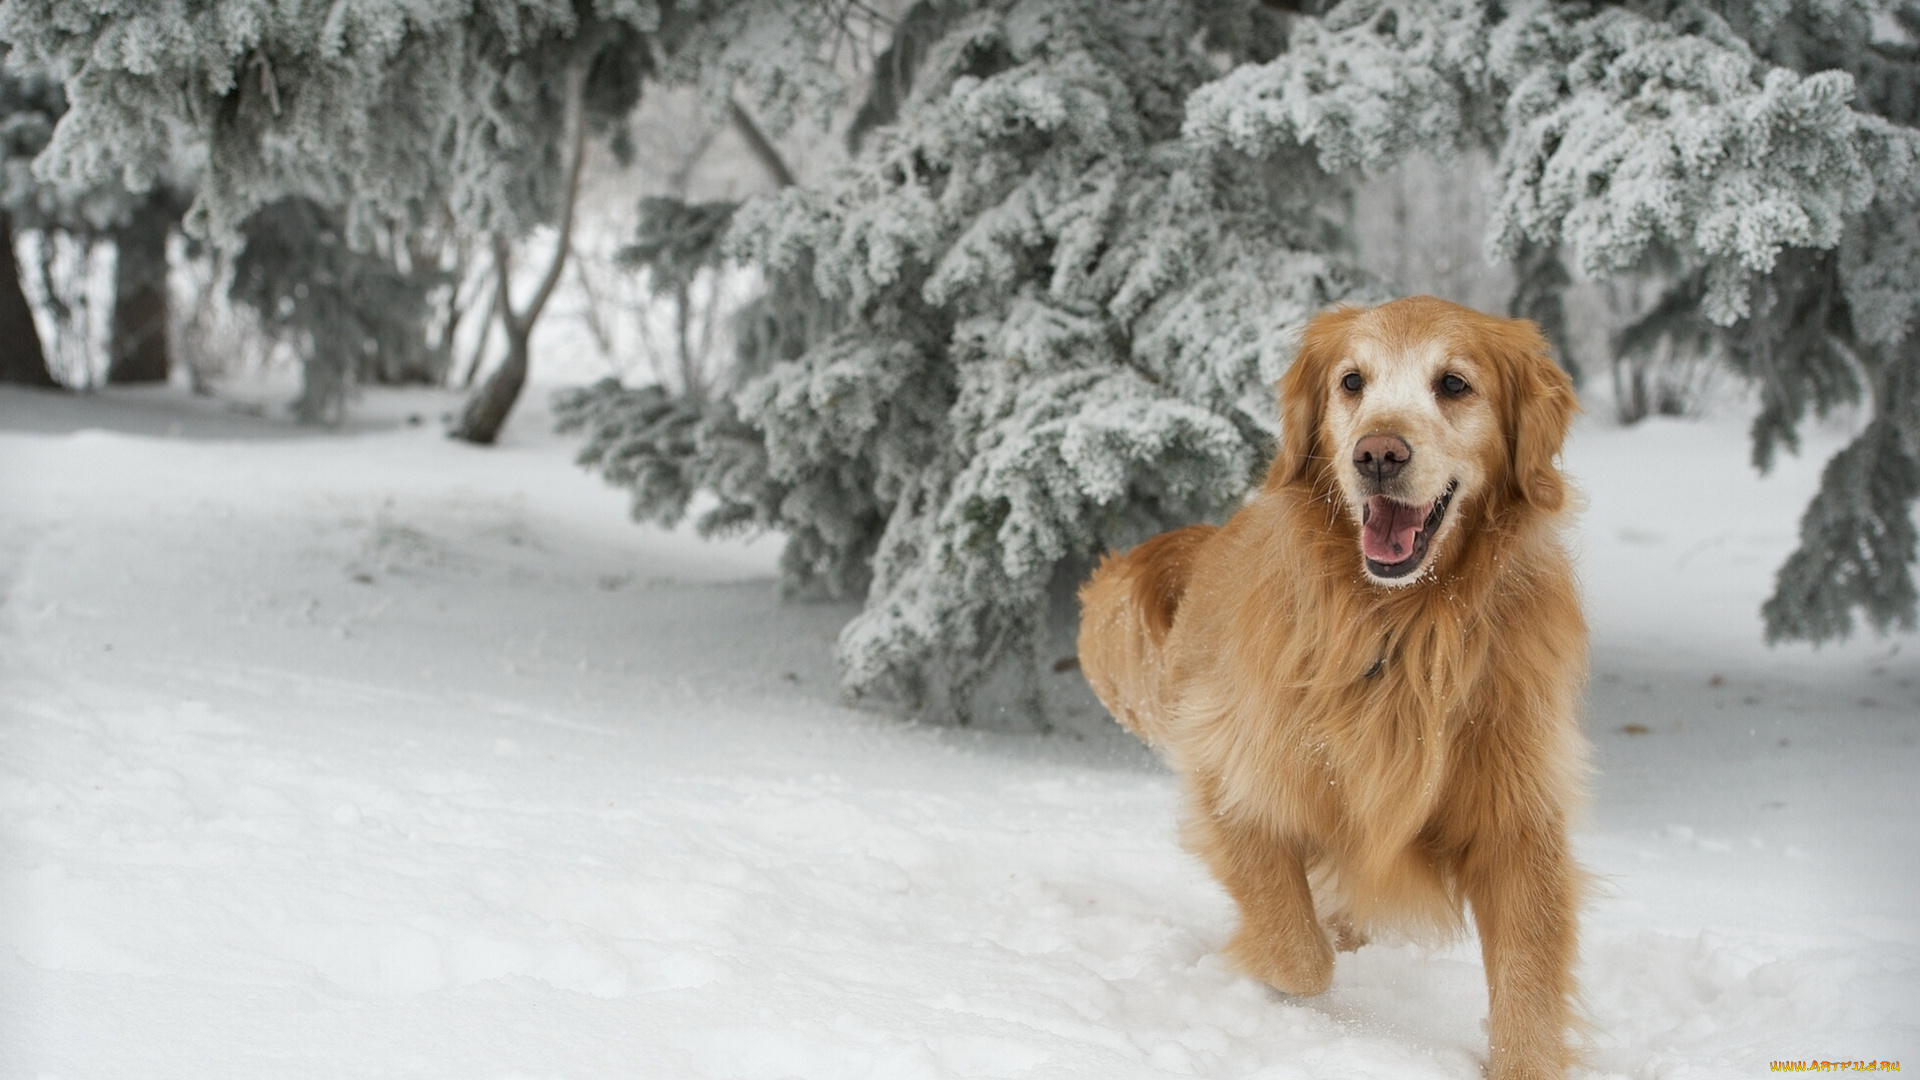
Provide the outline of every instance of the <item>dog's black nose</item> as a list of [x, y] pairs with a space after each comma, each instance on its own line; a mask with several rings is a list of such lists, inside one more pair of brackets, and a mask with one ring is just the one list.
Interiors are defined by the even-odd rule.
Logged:
[[1393, 435], [1369, 435], [1359, 440], [1354, 451], [1353, 460], [1361, 475], [1382, 483], [1396, 476], [1411, 458], [1412, 450], [1405, 440]]

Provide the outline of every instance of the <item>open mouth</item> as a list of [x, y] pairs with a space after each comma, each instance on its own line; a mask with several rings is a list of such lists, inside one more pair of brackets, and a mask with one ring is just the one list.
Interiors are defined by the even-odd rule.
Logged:
[[1450, 483], [1437, 499], [1426, 505], [1412, 506], [1397, 502], [1383, 495], [1370, 497], [1362, 507], [1362, 548], [1367, 570], [1376, 578], [1393, 579], [1404, 577], [1419, 569], [1426, 556], [1430, 537], [1435, 533], [1443, 519], [1457, 486], [1457, 481]]

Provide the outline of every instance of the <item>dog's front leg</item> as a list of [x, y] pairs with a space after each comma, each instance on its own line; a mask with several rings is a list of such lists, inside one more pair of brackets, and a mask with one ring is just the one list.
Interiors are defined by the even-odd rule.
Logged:
[[1576, 870], [1567, 849], [1564, 826], [1557, 823], [1503, 830], [1477, 838], [1463, 860], [1461, 878], [1479, 930], [1488, 982], [1490, 1009], [1490, 1080], [1541, 1080], [1564, 1077], [1570, 1056], [1566, 1040], [1574, 990], [1573, 967], [1576, 956]]
[[1236, 902], [1243, 921], [1224, 951], [1240, 969], [1289, 994], [1318, 995], [1330, 987], [1334, 960], [1332, 948], [1317, 920], [1303, 862], [1297, 850], [1258, 825], [1220, 811], [1216, 800], [1203, 791], [1197, 800], [1188, 840]]

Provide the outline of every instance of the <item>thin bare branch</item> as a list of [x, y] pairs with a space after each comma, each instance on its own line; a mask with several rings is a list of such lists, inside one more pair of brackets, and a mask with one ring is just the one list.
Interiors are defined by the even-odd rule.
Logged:
[[728, 99], [730, 118], [751, 151], [780, 187], [793, 186], [797, 181], [779, 152], [737, 100]]
[[272, 115], [277, 118], [283, 114], [278, 90], [277, 79], [271, 60], [260, 47], [255, 47], [248, 64], [249, 67], [258, 69], [261, 90], [268, 100]]
[[568, 154], [556, 248], [544, 278], [520, 319], [528, 329], [537, 319], [557, 286], [571, 248], [573, 223], [587, 147], [585, 109], [585, 90], [590, 69], [595, 57], [595, 50], [588, 49], [581, 52], [568, 70], [563, 135]]
[[509, 290], [511, 279], [512, 247], [505, 234], [496, 232], [491, 237], [496, 283], [494, 305], [504, 327], [511, 333], [518, 332], [519, 318], [513, 310]]
[[586, 302], [583, 313], [583, 320], [598, 350], [603, 358], [611, 359], [615, 344], [612, 333], [602, 313], [602, 299], [592, 280], [587, 268], [587, 261], [583, 258], [576, 258], [573, 264], [577, 281]]

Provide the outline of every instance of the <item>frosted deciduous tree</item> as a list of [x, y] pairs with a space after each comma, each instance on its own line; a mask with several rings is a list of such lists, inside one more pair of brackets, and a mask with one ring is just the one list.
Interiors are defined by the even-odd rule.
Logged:
[[492, 444], [524, 385], [530, 367], [530, 339], [534, 327], [557, 286], [570, 253], [572, 227], [586, 151], [591, 107], [603, 123], [624, 114], [638, 101], [641, 81], [653, 66], [641, 40], [630, 40], [615, 48], [609, 39], [632, 36], [629, 29], [608, 23], [571, 38], [549, 58], [549, 70], [530, 78], [524, 92], [548, 129], [558, 138], [543, 150], [555, 156], [550, 167], [526, 168], [522, 175], [550, 177], [558, 184], [525, 192], [527, 203], [544, 202], [555, 219], [556, 244], [532, 296], [522, 306], [512, 298], [513, 258], [510, 233], [496, 229], [489, 238], [495, 279], [494, 308], [508, 345], [505, 359], [469, 400], [452, 431], [454, 437], [480, 444]]

